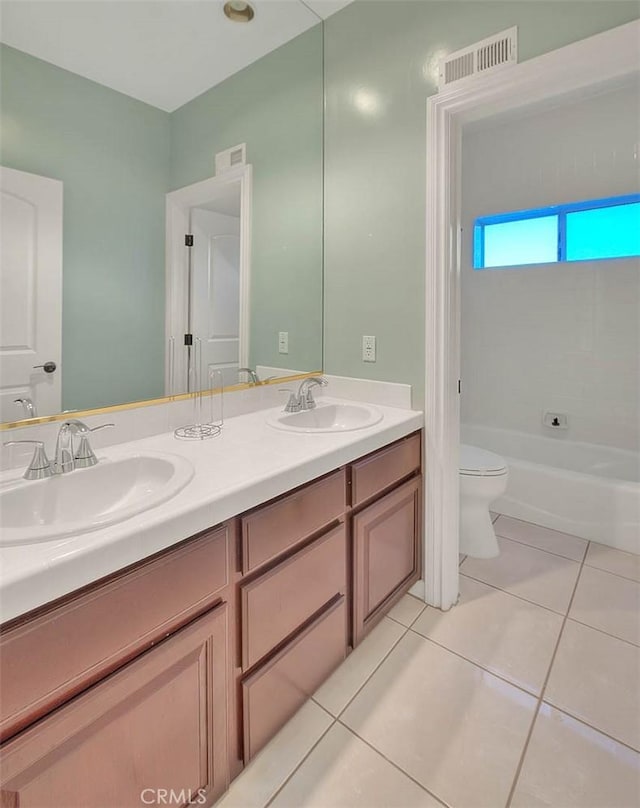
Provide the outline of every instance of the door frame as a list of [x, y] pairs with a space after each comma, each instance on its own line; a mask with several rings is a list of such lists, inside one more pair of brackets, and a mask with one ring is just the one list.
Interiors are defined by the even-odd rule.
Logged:
[[[166, 194], [166, 260], [165, 373], [165, 395], [169, 396], [185, 392], [187, 386], [171, 389], [172, 376], [175, 388], [177, 379], [186, 378], [186, 364], [183, 351], [178, 350], [186, 330], [187, 307], [186, 280], [188, 269], [188, 256], [184, 238], [189, 231], [189, 212], [191, 208], [211, 201], [219, 189], [232, 184], [238, 184], [240, 188], [240, 244], [239, 289], [240, 302], [239, 323], [239, 366], [248, 366], [249, 356], [251, 266], [252, 198], [252, 168], [251, 163], [228, 170], [222, 175], [206, 179]], [[175, 340], [175, 350], [171, 350], [171, 337]]]
[[446, 611], [457, 602], [459, 590], [459, 443], [460, 415], [460, 219], [462, 128], [466, 124], [536, 104], [557, 103], [563, 97], [601, 91], [639, 73], [640, 21], [637, 20], [486, 76], [472, 76], [427, 99], [426, 157], [426, 356], [425, 379], [425, 601]]

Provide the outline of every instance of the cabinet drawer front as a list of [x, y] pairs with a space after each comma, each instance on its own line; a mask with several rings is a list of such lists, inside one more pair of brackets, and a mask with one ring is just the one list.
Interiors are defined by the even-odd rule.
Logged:
[[6, 631], [0, 639], [0, 685], [1, 737], [6, 738], [55, 707], [190, 619], [216, 600], [215, 593], [228, 583], [233, 538], [232, 529], [223, 526], [93, 589]]
[[414, 434], [352, 465], [352, 503], [354, 507], [366, 501], [376, 494], [382, 491], [421, 468], [421, 439], [420, 434]]
[[420, 502], [421, 476], [411, 480], [357, 514], [353, 519], [355, 586], [355, 629], [358, 640], [367, 620], [399, 588], [411, 581], [418, 573], [419, 542], [421, 533], [420, 518]]
[[346, 482], [344, 469], [332, 474], [293, 493], [242, 518], [243, 564], [243, 573], [248, 573], [340, 517], [345, 511]]
[[[214, 609], [3, 746], [2, 804], [14, 802], [23, 808], [46, 805], [50, 808], [101, 808], [111, 806], [139, 808], [147, 800], [155, 804], [154, 791], [143, 792], [147, 788], [191, 792], [194, 803], [203, 794], [211, 801], [228, 787], [226, 704], [226, 604]], [[188, 803], [186, 796], [179, 804]]]
[[241, 585], [241, 602], [243, 633], [243, 669], [247, 670], [284, 640], [325, 605], [337, 594], [344, 594], [346, 590], [346, 534], [344, 525], [339, 525], [331, 531], [255, 580]]
[[252, 758], [286, 722], [329, 675], [345, 659], [347, 640], [347, 623], [346, 600], [344, 595], [276, 656], [243, 682], [245, 763]]

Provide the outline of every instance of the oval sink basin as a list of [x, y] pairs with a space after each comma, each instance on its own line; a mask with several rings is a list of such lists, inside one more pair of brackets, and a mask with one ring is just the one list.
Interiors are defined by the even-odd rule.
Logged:
[[373, 406], [364, 404], [319, 403], [315, 409], [291, 413], [281, 412], [269, 419], [268, 424], [278, 429], [294, 432], [311, 433], [325, 433], [351, 431], [370, 427], [383, 419], [383, 413]]
[[150, 453], [115, 459], [103, 459], [95, 466], [38, 481], [13, 481], [0, 488], [0, 545], [9, 545], [43, 542], [93, 531], [122, 521], [159, 505], [172, 498], [189, 483], [194, 473], [193, 467], [186, 459], [172, 455]]

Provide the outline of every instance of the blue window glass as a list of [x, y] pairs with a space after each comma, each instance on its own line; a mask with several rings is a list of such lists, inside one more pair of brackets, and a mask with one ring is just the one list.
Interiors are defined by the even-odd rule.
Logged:
[[535, 264], [558, 261], [558, 216], [553, 215], [487, 225], [484, 228], [484, 267], [490, 267]]
[[635, 256], [640, 255], [640, 203], [631, 203], [566, 213], [566, 261], [572, 261]]
[[627, 196], [577, 202], [537, 209], [503, 213], [478, 218], [474, 224], [473, 265], [475, 269], [529, 265], [535, 264], [621, 258], [640, 256], [640, 193]]

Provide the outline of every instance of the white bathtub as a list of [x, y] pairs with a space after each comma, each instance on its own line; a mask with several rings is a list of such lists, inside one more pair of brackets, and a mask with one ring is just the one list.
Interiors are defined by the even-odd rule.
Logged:
[[461, 431], [462, 442], [484, 448], [502, 455], [508, 461], [510, 472], [506, 494], [491, 505], [493, 509], [504, 514], [635, 553], [640, 553], [640, 453], [567, 440], [536, 436], [510, 430], [474, 425], [463, 425]]

